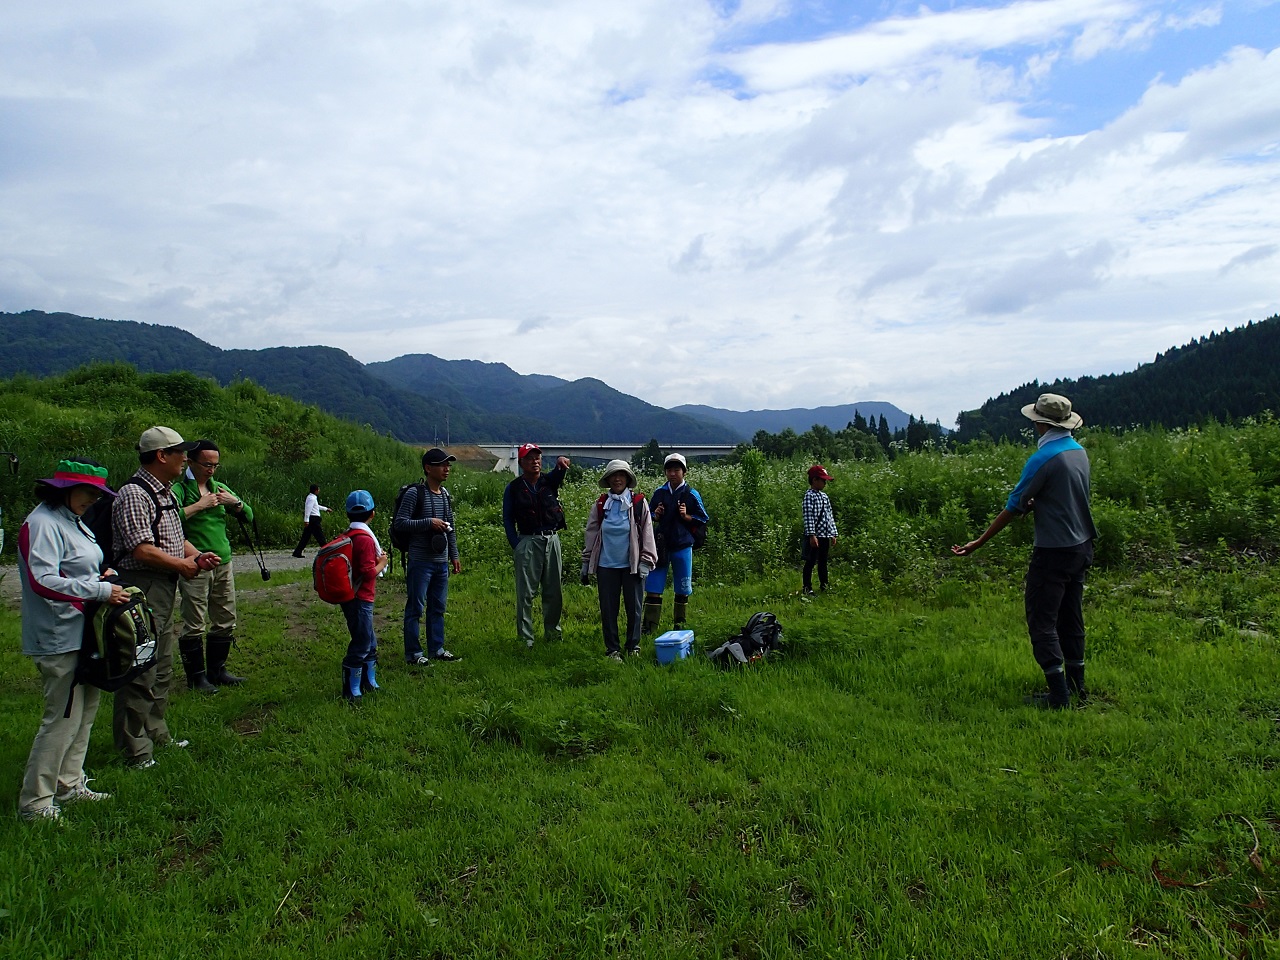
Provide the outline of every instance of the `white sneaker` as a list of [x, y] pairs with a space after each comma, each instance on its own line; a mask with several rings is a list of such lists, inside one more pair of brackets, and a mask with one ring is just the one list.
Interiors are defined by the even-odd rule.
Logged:
[[54, 799], [62, 805], [83, 801], [91, 801], [96, 802], [110, 799], [111, 794], [92, 790], [88, 786], [91, 778], [83, 778], [80, 783], [71, 788], [56, 794]]
[[130, 769], [139, 770], [144, 770], [156, 766], [156, 761], [152, 758], [148, 757], [131, 762], [127, 765]]
[[428, 657], [424, 654], [418, 654], [414, 658], [407, 661], [407, 664], [411, 666], [424, 666], [429, 665], [430, 661]]
[[183, 749], [190, 747], [190, 741], [186, 739], [179, 740], [171, 739], [163, 744], [162, 746]]
[[49, 806], [19, 811], [20, 818], [28, 822], [38, 822], [44, 820], [58, 820], [61, 815], [59, 808], [51, 804]]

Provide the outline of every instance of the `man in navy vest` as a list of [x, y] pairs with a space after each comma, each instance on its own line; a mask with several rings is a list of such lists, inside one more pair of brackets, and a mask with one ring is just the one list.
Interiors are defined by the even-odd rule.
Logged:
[[561, 456], [556, 460], [556, 468], [549, 474], [542, 474], [542, 450], [534, 444], [528, 443], [519, 447], [517, 459], [522, 473], [505, 488], [503, 502], [503, 521], [507, 537], [513, 549], [516, 585], [516, 616], [518, 637], [531, 649], [534, 644], [532, 613], [533, 599], [541, 588], [544, 636], [547, 641], [557, 639], [561, 632], [560, 621], [562, 609], [562, 557], [558, 531], [566, 526], [563, 509], [558, 498], [558, 492], [570, 463], [569, 458]]
[[1038, 448], [1025, 465], [1020, 478], [1003, 509], [979, 538], [951, 549], [956, 556], [969, 556], [1016, 518], [1034, 510], [1034, 547], [1025, 583], [1025, 612], [1034, 656], [1045, 674], [1048, 697], [1035, 697], [1032, 702], [1055, 710], [1068, 707], [1072, 691], [1082, 703], [1087, 697], [1084, 681], [1085, 630], [1081, 605], [1086, 572], [1093, 560], [1093, 542], [1097, 534], [1090, 512], [1090, 466], [1087, 454], [1071, 435], [1084, 422], [1066, 397], [1045, 393], [1020, 411], [1031, 420], [1038, 435]]

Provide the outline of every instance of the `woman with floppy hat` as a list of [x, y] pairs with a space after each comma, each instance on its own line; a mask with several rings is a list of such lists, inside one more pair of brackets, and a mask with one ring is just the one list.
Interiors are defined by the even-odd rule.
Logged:
[[85, 624], [85, 605], [91, 602], [123, 604], [128, 597], [123, 587], [106, 581], [100, 571], [104, 554], [81, 520], [88, 507], [104, 496], [116, 496], [106, 483], [107, 469], [93, 460], [77, 458], [61, 461], [52, 477], [37, 481], [35, 493], [40, 502], [23, 523], [19, 535], [19, 559], [23, 653], [33, 658], [42, 680], [45, 703], [43, 718], [30, 752], [19, 800], [19, 814], [28, 821], [59, 818], [59, 804], [107, 799], [109, 795], [89, 789], [83, 767], [91, 729], [99, 704], [99, 689], [81, 686], [67, 711]]
[[1016, 518], [1034, 511], [1034, 547], [1025, 582], [1025, 612], [1033, 653], [1046, 678], [1047, 694], [1030, 699], [1038, 706], [1061, 710], [1069, 705], [1072, 692], [1082, 703], [1087, 697], [1084, 681], [1085, 628], [1081, 609], [1085, 577], [1093, 558], [1093, 542], [1097, 535], [1090, 511], [1090, 464], [1087, 454], [1071, 433], [1084, 423], [1067, 398], [1046, 392], [1020, 412], [1031, 421], [1038, 435], [1037, 451], [1028, 460], [1004, 508], [977, 539], [951, 548], [958, 557], [972, 554]]
[[630, 465], [622, 460], [612, 460], [605, 468], [599, 484], [606, 489], [590, 510], [585, 530], [581, 577], [582, 583], [587, 584], [592, 573], [596, 575], [602, 627], [607, 658], [622, 661], [618, 623], [620, 599], [625, 610], [627, 655], [638, 656], [640, 652], [643, 581], [657, 561], [651, 514], [644, 494], [632, 492], [637, 479]]

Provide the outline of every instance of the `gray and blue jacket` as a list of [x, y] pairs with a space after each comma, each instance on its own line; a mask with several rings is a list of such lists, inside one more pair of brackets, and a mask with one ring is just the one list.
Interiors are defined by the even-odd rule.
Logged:
[[1090, 465], [1086, 451], [1069, 435], [1048, 440], [1026, 461], [1019, 481], [1006, 502], [1005, 509], [1019, 515], [1034, 511], [1034, 543], [1037, 548], [1064, 548], [1077, 546], [1096, 538], [1097, 534], [1090, 511]]

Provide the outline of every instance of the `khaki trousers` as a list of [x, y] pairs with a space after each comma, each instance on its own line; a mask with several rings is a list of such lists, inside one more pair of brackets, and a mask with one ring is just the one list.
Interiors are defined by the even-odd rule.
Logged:
[[100, 702], [100, 692], [96, 687], [80, 686], [76, 688], [70, 716], [63, 718], [74, 677], [78, 654], [72, 653], [33, 657], [42, 679], [45, 704], [43, 717], [29, 756], [19, 799], [19, 811], [38, 810], [52, 805], [56, 792], [68, 790], [82, 783], [84, 777], [83, 766], [92, 727]]
[[180, 650], [202, 644], [206, 628], [210, 638], [232, 639], [237, 625], [233, 562], [227, 562], [207, 571], [203, 571], [191, 580], [180, 581], [181, 613], [183, 625], [178, 644]]
[[173, 664], [176, 629], [174, 614], [177, 589], [176, 580], [167, 575], [145, 571], [128, 570], [120, 573], [121, 582], [139, 587], [145, 594], [155, 620], [157, 632], [157, 666], [139, 676], [114, 694], [113, 731], [115, 745], [129, 763], [137, 762], [151, 758], [155, 746], [164, 744], [172, 739], [165, 720], [173, 674]]

